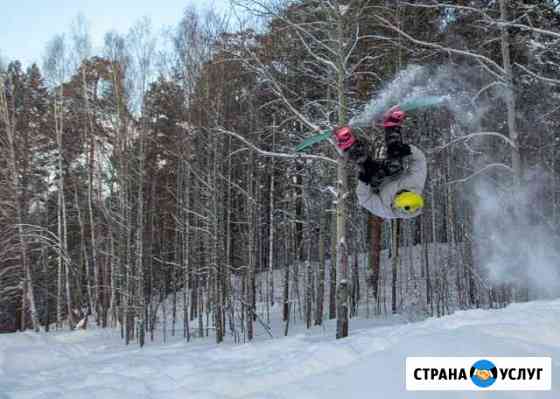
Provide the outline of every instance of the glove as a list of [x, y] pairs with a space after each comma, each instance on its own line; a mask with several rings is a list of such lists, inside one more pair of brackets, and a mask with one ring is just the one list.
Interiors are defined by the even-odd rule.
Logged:
[[356, 142], [348, 149], [346, 153], [349, 159], [357, 164], [361, 164], [367, 160], [369, 154], [367, 145], [362, 141], [356, 138]]
[[397, 105], [388, 110], [384, 115], [383, 120], [383, 128], [396, 127], [400, 127], [404, 121], [406, 117], [406, 113], [400, 109], [401, 108]]
[[335, 141], [337, 148], [343, 152], [347, 151], [356, 141], [356, 139], [353, 133], [351, 128], [348, 126], [344, 126], [342, 127], [336, 128], [334, 133]]
[[390, 158], [403, 158], [403, 157], [411, 155], [412, 153], [410, 145], [402, 143], [403, 142], [396, 142], [389, 144], [387, 147], [387, 157]]

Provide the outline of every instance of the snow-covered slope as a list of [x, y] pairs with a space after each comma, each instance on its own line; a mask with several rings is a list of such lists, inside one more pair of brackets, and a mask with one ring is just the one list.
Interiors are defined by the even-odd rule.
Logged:
[[[188, 344], [179, 340], [164, 344], [150, 344], [142, 350], [135, 345], [126, 348], [115, 332], [98, 330], [39, 334], [28, 333], [0, 335], [0, 399], [44, 399], [51, 398], [86, 399], [249, 398], [277, 399], [284, 398], [385, 398], [389, 399], [412, 398], [560, 398], [560, 300], [512, 305], [505, 309], [458, 312], [451, 316], [414, 323], [372, 327], [372, 321], [351, 320], [351, 336], [343, 340], [334, 340], [333, 324], [294, 336], [242, 345], [225, 344], [220, 346], [200, 340]], [[552, 356], [552, 392], [406, 392], [404, 385], [404, 366], [406, 356]]]

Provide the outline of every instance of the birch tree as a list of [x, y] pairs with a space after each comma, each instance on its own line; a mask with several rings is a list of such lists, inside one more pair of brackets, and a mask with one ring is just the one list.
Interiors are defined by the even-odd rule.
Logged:
[[[54, 92], [53, 114], [55, 129], [57, 152], [56, 168], [57, 172], [57, 193], [58, 197], [57, 212], [58, 238], [61, 244], [62, 253], [67, 253], [68, 247], [68, 233], [67, 210], [65, 195], [65, 180], [67, 173], [64, 156], [64, 132], [65, 126], [64, 83], [68, 76], [68, 67], [67, 46], [63, 34], [54, 37], [48, 45], [44, 68], [53, 88]], [[65, 293], [65, 298], [69, 328], [74, 329], [73, 308], [70, 281], [70, 265], [66, 264], [63, 256], [59, 253], [58, 260], [58, 281], [57, 304], [57, 325], [60, 329], [62, 322], [63, 290]]]

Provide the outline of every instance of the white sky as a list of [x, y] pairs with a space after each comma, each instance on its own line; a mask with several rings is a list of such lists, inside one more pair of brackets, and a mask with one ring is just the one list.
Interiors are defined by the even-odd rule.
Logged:
[[2, 1], [0, 16], [0, 54], [5, 61], [20, 60], [25, 66], [29, 66], [33, 62], [41, 63], [47, 41], [57, 34], [69, 32], [71, 24], [80, 13], [86, 17], [90, 27], [94, 48], [101, 45], [104, 35], [107, 31], [114, 30], [124, 34], [136, 21], [147, 15], [151, 20], [154, 32], [158, 32], [165, 27], [175, 26], [180, 20], [183, 10], [190, 4], [202, 9], [214, 4], [219, 8], [226, 9], [229, 4], [228, 0], [161, 0], [157, 1], [151, 0], [20, 0], [18, 1]]

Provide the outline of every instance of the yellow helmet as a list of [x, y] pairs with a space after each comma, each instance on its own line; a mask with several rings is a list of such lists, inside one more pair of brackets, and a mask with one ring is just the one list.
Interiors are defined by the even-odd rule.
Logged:
[[394, 208], [405, 213], [411, 214], [415, 214], [424, 207], [424, 200], [422, 196], [414, 192], [408, 191], [403, 191], [395, 196], [393, 203]]

